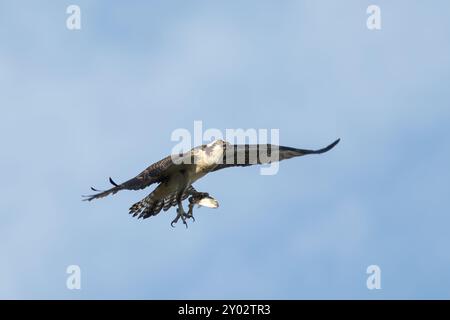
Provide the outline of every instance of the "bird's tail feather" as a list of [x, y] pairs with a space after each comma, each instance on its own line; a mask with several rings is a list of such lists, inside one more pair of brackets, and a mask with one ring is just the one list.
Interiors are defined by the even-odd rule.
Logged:
[[129, 212], [133, 217], [138, 216], [138, 218], [146, 218], [150, 216], [155, 215], [160, 212], [160, 211], [163, 206], [158, 199], [155, 199], [154, 192], [152, 192], [147, 196], [143, 199], [137, 202], [130, 207]]
[[[177, 192], [172, 193], [163, 198], [157, 198], [154, 191], [146, 197], [140, 201], [137, 202], [130, 207], [129, 212], [132, 216], [145, 219], [151, 216], [157, 215], [162, 210], [166, 211], [173, 206], [177, 206], [178, 201], [177, 200]], [[190, 185], [183, 193], [181, 197], [182, 202], [190, 195], [197, 191]]]

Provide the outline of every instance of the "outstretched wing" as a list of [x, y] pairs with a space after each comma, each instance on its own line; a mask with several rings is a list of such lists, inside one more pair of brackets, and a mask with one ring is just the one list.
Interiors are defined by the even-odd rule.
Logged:
[[300, 149], [289, 147], [267, 144], [245, 145], [227, 145], [224, 154], [223, 163], [217, 165], [213, 171], [215, 171], [226, 168], [240, 166], [249, 166], [259, 164], [267, 164], [272, 162], [286, 160], [295, 157], [311, 154], [320, 154], [330, 150], [339, 143], [340, 139], [337, 139], [336, 141], [324, 148], [315, 150]]
[[[176, 166], [182, 166], [185, 164], [175, 164], [173, 161], [171, 156], [169, 156], [151, 165], [135, 177], [127, 181], [120, 184], [116, 184], [110, 177], [109, 180], [114, 186], [113, 188], [91, 195], [84, 196], [85, 200], [89, 201], [105, 197], [111, 194], [114, 194], [121, 190], [127, 189], [128, 190], [137, 190], [145, 188], [151, 184], [164, 181], [168, 176], [172, 170]], [[91, 188], [94, 191], [98, 191], [97, 189]]]

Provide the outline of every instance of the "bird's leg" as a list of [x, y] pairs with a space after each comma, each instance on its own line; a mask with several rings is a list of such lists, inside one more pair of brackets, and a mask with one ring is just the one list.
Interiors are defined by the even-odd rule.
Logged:
[[189, 208], [188, 212], [185, 217], [188, 218], [186, 219], [192, 218], [192, 219], [195, 223], [195, 219], [193, 215], [194, 202], [191, 201], [192, 197], [189, 199], [189, 203], [188, 208]]
[[178, 208], [177, 211], [177, 215], [175, 219], [171, 222], [171, 226], [174, 227], [174, 223], [175, 225], [178, 221], [180, 217], [180, 215], [178, 213]]
[[183, 225], [184, 223], [187, 229], [188, 225], [187, 227], [186, 216], [186, 214], [183, 208], [181, 199], [182, 198], [178, 199], [178, 203], [177, 214], [176, 218], [171, 222], [171, 226], [174, 227], [174, 224], [177, 223], [180, 218], [182, 219], [183, 223]]
[[189, 199], [189, 207], [188, 213], [184, 216], [187, 218], [192, 218], [195, 223], [195, 219], [193, 215], [193, 209], [196, 203], [197, 204], [202, 198], [207, 197], [209, 197], [209, 194], [205, 192], [195, 192], [197, 193], [193, 193]]

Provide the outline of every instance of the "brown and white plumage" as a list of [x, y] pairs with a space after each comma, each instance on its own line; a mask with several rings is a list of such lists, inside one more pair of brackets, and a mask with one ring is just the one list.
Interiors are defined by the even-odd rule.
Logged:
[[[186, 225], [186, 218], [193, 218], [192, 209], [194, 204], [202, 205], [202, 199], [213, 199], [203, 203], [218, 204], [216, 200], [210, 197], [208, 193], [199, 193], [191, 186], [194, 182], [211, 172], [226, 168], [270, 163], [310, 154], [320, 154], [331, 150], [340, 140], [338, 139], [327, 147], [316, 150], [300, 149], [268, 144], [246, 145], [232, 145], [222, 140], [217, 140], [207, 145], [203, 145], [195, 148], [177, 158], [169, 156], [151, 165], [135, 177], [120, 184], [116, 184], [110, 177], [112, 188], [92, 195], [86, 196], [85, 200], [89, 201], [105, 197], [121, 190], [136, 190], [143, 189], [155, 183], [159, 184], [153, 192], [130, 208], [130, 214], [144, 219], [157, 214], [162, 210], [166, 211], [173, 206], [178, 206], [176, 219], [172, 221], [172, 225], [181, 218]], [[182, 206], [182, 201], [190, 197], [189, 213], [185, 213]], [[93, 188], [94, 191], [99, 191]]]
[[[140, 201], [134, 204], [130, 207], [129, 212], [132, 216], [145, 219], [151, 216], [157, 215], [161, 210], [166, 211], [172, 207], [177, 205], [177, 194], [178, 193], [174, 192], [163, 199], [155, 197], [154, 193], [151, 193], [146, 197]], [[181, 199], [182, 201], [193, 195], [197, 192], [191, 185], [183, 193]]]

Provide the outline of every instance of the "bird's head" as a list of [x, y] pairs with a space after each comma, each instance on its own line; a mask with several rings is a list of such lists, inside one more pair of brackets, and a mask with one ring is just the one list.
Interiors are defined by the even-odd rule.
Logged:
[[225, 149], [228, 144], [229, 146], [229, 142], [225, 141], [226, 140], [217, 139], [206, 145], [206, 148], [215, 149]]
[[219, 139], [207, 144], [202, 146], [202, 150], [205, 156], [207, 162], [213, 164], [221, 163], [223, 158], [224, 151], [229, 143], [223, 140]]

